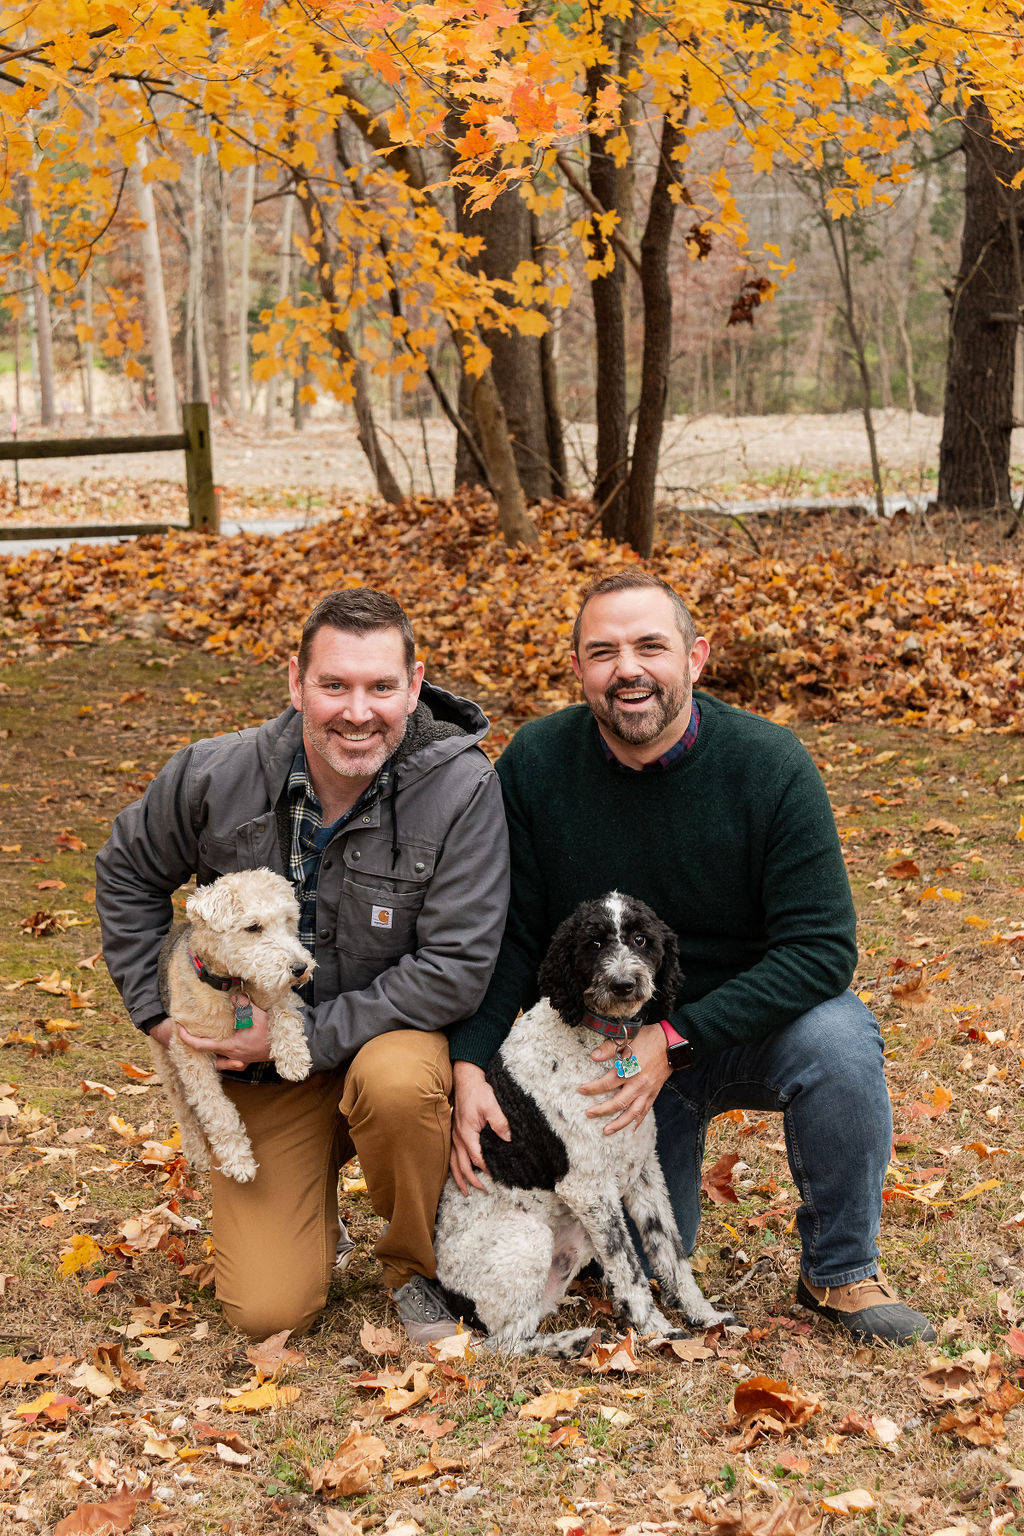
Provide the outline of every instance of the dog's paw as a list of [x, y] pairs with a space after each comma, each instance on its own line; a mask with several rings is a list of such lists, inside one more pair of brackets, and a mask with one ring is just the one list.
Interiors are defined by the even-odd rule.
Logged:
[[687, 1320], [695, 1326], [707, 1329], [719, 1325], [730, 1326], [739, 1325], [740, 1321], [736, 1315], [730, 1312], [720, 1312], [709, 1304], [703, 1309], [691, 1309], [691, 1312], [696, 1314], [687, 1313]]
[[240, 1183], [251, 1182], [255, 1177], [259, 1166], [253, 1157], [237, 1156], [218, 1160], [218, 1171], [224, 1176]]
[[274, 1064], [280, 1076], [287, 1081], [301, 1081], [308, 1077], [312, 1070], [312, 1061], [308, 1051], [303, 1052], [285, 1052], [274, 1057]]

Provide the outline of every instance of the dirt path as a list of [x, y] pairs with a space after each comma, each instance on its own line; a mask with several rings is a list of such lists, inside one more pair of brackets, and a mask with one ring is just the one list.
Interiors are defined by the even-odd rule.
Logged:
[[[659, 472], [663, 495], [687, 502], [727, 489], [774, 483], [782, 493], [802, 478], [819, 477], [823, 494], [833, 473], [849, 478], [870, 473], [862, 418], [855, 412], [832, 416], [678, 417], [667, 422]], [[283, 424], [267, 434], [262, 422], [215, 422], [213, 432], [214, 474], [219, 487], [248, 493], [263, 488], [296, 493], [301, 508], [315, 490], [363, 497], [373, 492], [373, 481], [350, 420], [314, 420], [298, 433]], [[180, 483], [184, 476], [180, 453], [24, 461], [19, 471], [26, 498], [42, 485], [65, 488], [106, 483], [112, 488], [158, 482]], [[416, 494], [446, 494], [451, 486], [455, 434], [445, 421], [381, 423], [389, 455], [400, 483]], [[923, 489], [937, 466], [940, 419], [890, 410], [878, 413], [877, 425], [882, 461], [906, 491]], [[570, 471], [578, 490], [587, 489], [594, 438], [593, 424], [569, 424], [567, 431]], [[110, 417], [97, 435], [154, 430], [144, 418]], [[17, 522], [12, 512], [13, 465], [0, 466], [1, 517]], [[68, 416], [58, 435], [72, 436], [84, 432], [81, 421]], [[1017, 451], [1024, 458], [1023, 434]]]

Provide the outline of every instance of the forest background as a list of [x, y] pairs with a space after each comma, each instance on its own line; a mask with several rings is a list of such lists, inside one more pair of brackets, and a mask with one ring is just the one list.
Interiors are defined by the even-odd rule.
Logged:
[[[29, 435], [177, 423], [181, 400], [210, 400], [223, 514], [258, 526], [231, 539], [184, 531], [0, 559], [0, 1214], [0, 1528], [66, 1536], [103, 1532], [527, 1533], [754, 1536], [1018, 1536], [1024, 1531], [1022, 1158], [1024, 585], [1011, 453], [1020, 320], [1021, 12], [1015, 5], [648, 4], [325, 4], [125, 5], [46, 0], [0, 13], [5, 196], [0, 215], [7, 344], [0, 390]], [[101, 962], [90, 863], [114, 816], [179, 745], [274, 714], [310, 592], [351, 581], [392, 589], [409, 609], [432, 678], [482, 701], [495, 754], [522, 719], [570, 700], [566, 642], [585, 581], [645, 553], [688, 596], [714, 643], [708, 686], [799, 731], [828, 785], [861, 919], [857, 988], [882, 1021], [896, 1126], [881, 1245], [896, 1287], [937, 1322], [939, 1342], [898, 1353], [854, 1348], [793, 1306], [795, 1196], [776, 1119], [739, 1113], [714, 1122], [697, 1269], [746, 1326], [666, 1347], [627, 1336], [595, 1348], [581, 1365], [496, 1361], [461, 1344], [418, 1361], [395, 1331], [370, 1248], [377, 1227], [355, 1166], [341, 1191], [356, 1250], [310, 1338], [253, 1345], [227, 1331], [209, 1291], [209, 1208]], [[2, 484], [3, 522], [182, 519], [184, 493], [149, 460], [98, 462], [80, 483], [45, 469]], [[801, 451], [803, 411], [857, 410], [865, 450], [836, 466]], [[786, 463], [727, 456], [748, 411], [785, 413]], [[796, 498], [828, 492], [911, 507], [897, 516], [793, 511]], [[941, 411], [932, 460], [908, 482], [895, 443]], [[704, 429], [728, 452], [697, 497], [687, 447]], [[573, 1307], [610, 1331], [606, 1300], [585, 1286]], [[351, 495], [352, 437], [375, 495]], [[761, 515], [727, 509], [737, 497], [775, 502]], [[421, 480], [410, 498], [407, 456], [419, 446]], [[282, 460], [261, 486], [265, 439]]]

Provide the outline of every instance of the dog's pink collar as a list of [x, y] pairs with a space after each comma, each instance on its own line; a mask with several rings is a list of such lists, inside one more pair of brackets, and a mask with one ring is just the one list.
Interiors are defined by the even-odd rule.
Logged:
[[232, 991], [240, 988], [242, 979], [238, 976], [232, 977], [224, 977], [210, 971], [206, 965], [189, 949], [189, 959], [199, 980], [219, 991]]

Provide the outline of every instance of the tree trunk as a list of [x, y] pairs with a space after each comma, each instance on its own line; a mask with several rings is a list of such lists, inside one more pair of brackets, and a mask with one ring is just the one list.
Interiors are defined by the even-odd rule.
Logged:
[[[597, 437], [594, 500], [601, 513], [602, 535], [620, 541], [627, 537], [629, 460], [625, 341], [624, 268], [617, 260], [610, 270], [592, 279], [591, 290], [596, 336], [596, 372], [595, 405]], [[588, 135], [590, 192], [608, 213], [617, 209], [619, 174], [614, 160], [605, 147], [604, 138], [593, 132]], [[609, 83], [606, 66], [595, 62], [587, 70], [587, 95], [592, 103]], [[602, 261], [613, 252], [610, 243], [601, 233], [595, 219], [592, 236], [593, 260]], [[610, 47], [614, 40], [614, 23], [604, 21], [604, 40]]]
[[[521, 485], [526, 498], [539, 499], [552, 494], [540, 338], [511, 331], [481, 330], [481, 337], [492, 353], [490, 369], [502, 403]], [[510, 281], [520, 263], [534, 260], [531, 214], [517, 191], [504, 192], [489, 209], [469, 213], [463, 190], [455, 187], [456, 228], [464, 239], [480, 238], [483, 242], [481, 252], [466, 265], [493, 281]], [[479, 470], [461, 437], [456, 446], [455, 484], [481, 484]], [[471, 378], [460, 392], [460, 413], [473, 431], [468, 401], [477, 395], [478, 381]]]
[[54, 368], [51, 313], [48, 291], [41, 278], [46, 279], [46, 263], [42, 240], [41, 221], [29, 192], [26, 188], [25, 199], [27, 234], [33, 250], [33, 306], [35, 325], [37, 369], [41, 425], [52, 428], [56, 419]]
[[238, 387], [238, 405], [240, 419], [247, 415], [250, 405], [251, 376], [250, 371], [249, 326], [251, 225], [255, 187], [255, 164], [250, 164], [246, 169], [241, 230], [241, 243], [239, 267], [239, 310], [238, 355], [239, 376]]
[[471, 405], [494, 494], [500, 527], [506, 543], [530, 545], [538, 542], [539, 536], [528, 515], [501, 394], [489, 367], [473, 381]]
[[229, 197], [227, 181], [214, 149], [205, 183], [207, 216], [213, 236], [210, 252], [209, 270], [210, 276], [209, 287], [214, 335], [214, 355], [216, 360], [218, 404], [221, 413], [230, 413], [233, 396], [231, 366], [228, 240]]
[[960, 265], [952, 295], [943, 429], [939, 457], [939, 505], [973, 511], [1005, 509], [1011, 505], [1010, 470], [1015, 343], [1024, 295], [1020, 254], [1020, 228], [1024, 195], [1009, 184], [1024, 167], [1024, 148], [1008, 151], [993, 140], [989, 111], [979, 100], [971, 99], [964, 116], [963, 142], [966, 164], [965, 203]]
[[861, 404], [871, 463], [876, 512], [879, 517], [884, 516], [884, 497], [881, 469], [872, 411], [872, 385], [865, 344], [858, 315], [853, 285], [849, 244], [846, 223], [839, 219], [836, 232], [829, 214], [823, 210], [820, 216], [828, 237], [840, 280], [842, 297], [839, 307], [849, 338], [852, 356], [857, 368], [860, 385]]
[[668, 192], [675, 181], [671, 158], [680, 138], [680, 130], [666, 114], [663, 124], [657, 173], [651, 195], [647, 221], [641, 244], [641, 283], [644, 317], [644, 333], [641, 388], [629, 485], [625, 537], [628, 543], [642, 555], [650, 555], [653, 540], [655, 483], [659, 457], [672, 348], [672, 295], [667, 269], [675, 206]]
[[189, 255], [189, 289], [191, 296], [191, 326], [187, 341], [191, 365], [191, 400], [199, 402], [209, 402], [210, 396], [209, 366], [206, 345], [206, 289], [204, 281], [205, 227], [202, 185], [205, 154], [196, 154], [193, 159], [192, 210], [191, 237]]
[[[294, 195], [289, 191], [285, 196], [282, 209], [281, 242], [279, 258], [277, 303], [281, 304], [288, 296], [290, 291], [295, 201]], [[277, 395], [278, 381], [276, 374], [266, 380], [265, 423], [267, 431], [271, 430]]]
[[[552, 308], [545, 304], [543, 312], [553, 327], [543, 333], [539, 339], [548, 463], [550, 467], [552, 494], [563, 497], [570, 494], [563, 425], [560, 404]], [[543, 268], [544, 254], [539, 221], [535, 214], [531, 214], [531, 238], [534, 260]]]
[[81, 352], [83, 399], [83, 406], [87, 425], [94, 425], [96, 417], [95, 392], [95, 346], [92, 336], [94, 320], [93, 297], [93, 275], [91, 265], [86, 271], [83, 281], [83, 319], [87, 334], [87, 339], [81, 343]]
[[140, 141], [132, 176], [134, 199], [144, 226], [140, 232], [140, 250], [146, 309], [148, 339], [152, 368], [158, 427], [161, 432], [173, 432], [180, 428], [171, 339], [163, 275], [159, 227], [152, 184], [143, 180], [142, 172], [148, 159], [144, 142]]

